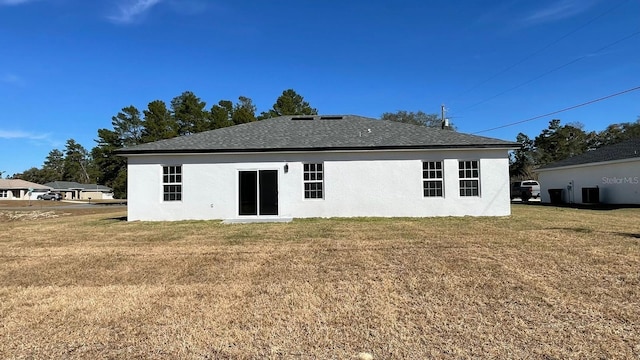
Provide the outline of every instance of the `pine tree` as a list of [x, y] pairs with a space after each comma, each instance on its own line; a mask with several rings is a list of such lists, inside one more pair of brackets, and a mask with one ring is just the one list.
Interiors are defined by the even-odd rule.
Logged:
[[295, 92], [292, 88], [287, 90], [283, 91], [282, 95], [277, 99], [271, 110], [267, 112], [262, 112], [258, 119], [260, 120], [285, 115], [317, 115], [318, 113], [317, 109], [311, 107], [309, 103], [305, 101], [303, 97]]

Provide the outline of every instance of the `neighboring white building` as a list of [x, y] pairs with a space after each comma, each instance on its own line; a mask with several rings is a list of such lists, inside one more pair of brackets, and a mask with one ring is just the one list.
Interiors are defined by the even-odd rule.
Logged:
[[82, 184], [77, 182], [65, 181], [55, 181], [44, 184], [47, 186], [52, 188], [54, 192], [60, 193], [64, 200], [108, 200], [113, 199], [113, 190], [107, 186], [94, 184]]
[[37, 196], [44, 194], [51, 190], [51, 188], [43, 185], [19, 179], [0, 179], [0, 200], [33, 200], [37, 199]]
[[[624, 204], [640, 204], [640, 139], [633, 139], [617, 144], [604, 147], [545, 166], [537, 170], [541, 187], [541, 202], [549, 202], [576, 203], [580, 204], [589, 203]], [[549, 190], [558, 194], [558, 198], [552, 199]]]
[[154, 220], [221, 219], [235, 221], [268, 220], [315, 217], [353, 217], [498, 216], [510, 215], [508, 151], [517, 147], [517, 143], [459, 133], [454, 131], [353, 116], [284, 116], [122, 149], [118, 153], [128, 158], [128, 220]]

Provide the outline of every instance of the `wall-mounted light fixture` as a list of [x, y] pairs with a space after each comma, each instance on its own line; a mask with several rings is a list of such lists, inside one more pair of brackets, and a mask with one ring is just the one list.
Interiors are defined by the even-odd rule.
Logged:
[[289, 167], [288, 163], [287, 162], [284, 166], [284, 173], [288, 173]]

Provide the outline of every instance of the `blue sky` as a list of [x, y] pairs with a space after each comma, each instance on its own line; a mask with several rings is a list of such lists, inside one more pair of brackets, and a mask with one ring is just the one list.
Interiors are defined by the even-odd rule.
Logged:
[[[111, 118], [122, 108], [131, 104], [142, 110], [154, 99], [168, 101], [188, 89], [207, 102], [207, 108], [223, 99], [235, 100], [241, 95], [252, 98], [259, 112], [269, 109], [284, 89], [293, 88], [323, 114], [355, 114], [377, 118], [384, 112], [403, 110], [438, 113], [443, 102], [459, 131], [473, 133], [537, 116], [634, 87], [640, 86], [640, 0], [511, 0], [499, 1], [349, 0], [297, 1], [285, 0], [0, 0], [0, 171], [8, 175], [41, 165], [51, 149], [63, 149], [65, 141], [71, 137], [89, 150], [94, 146], [98, 128], [111, 128]], [[513, 141], [519, 131], [535, 138], [552, 118], [583, 123], [587, 130], [602, 130], [610, 123], [635, 121], [640, 115], [640, 91], [634, 91], [593, 105], [514, 126], [481, 134]]]

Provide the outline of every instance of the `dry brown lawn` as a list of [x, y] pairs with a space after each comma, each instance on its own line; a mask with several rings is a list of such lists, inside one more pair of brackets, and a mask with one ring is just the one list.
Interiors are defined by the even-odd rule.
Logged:
[[514, 205], [512, 217], [496, 218], [362, 219], [316, 219], [273, 224], [222, 225], [216, 222], [130, 223], [121, 220], [125, 214], [105, 207], [101, 213], [28, 220], [0, 218], [0, 358], [44, 358], [357, 359], [363, 351], [377, 359], [478, 358], [577, 359], [640, 359], [640, 208], [601, 211]]

